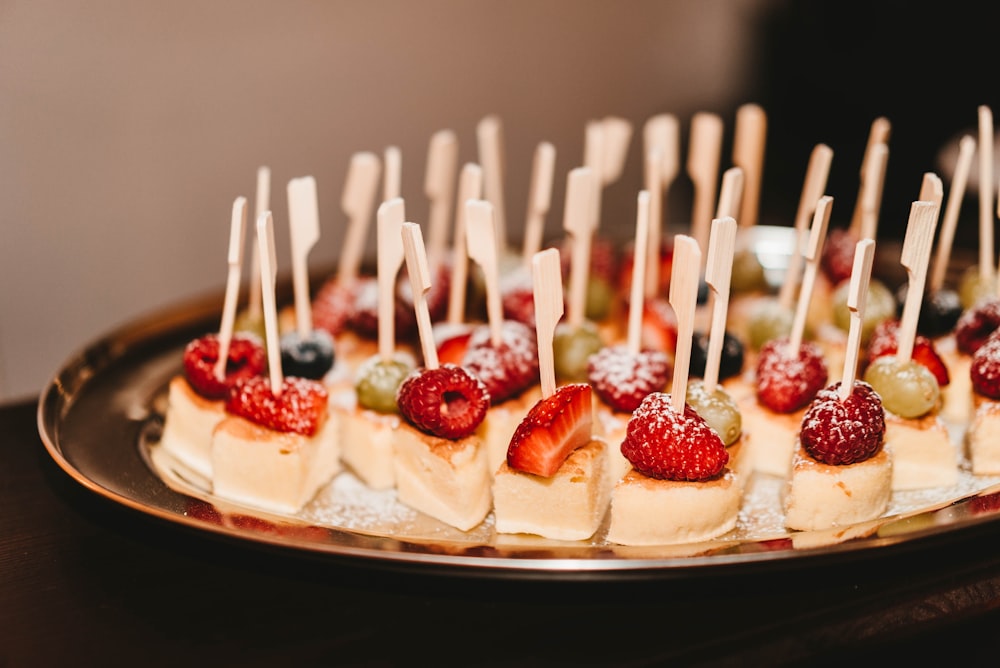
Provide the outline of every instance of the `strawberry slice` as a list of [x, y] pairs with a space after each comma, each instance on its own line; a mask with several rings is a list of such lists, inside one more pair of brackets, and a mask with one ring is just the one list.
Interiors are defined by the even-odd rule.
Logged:
[[573, 451], [589, 442], [592, 436], [593, 408], [591, 387], [583, 382], [560, 386], [552, 395], [537, 402], [516, 429], [510, 443], [507, 455], [507, 464], [513, 469], [546, 477], [554, 475]]
[[641, 329], [641, 344], [643, 348], [665, 351], [674, 351], [676, 347], [677, 335], [677, 321], [673, 309], [665, 299], [659, 298], [647, 299], [643, 309]]
[[472, 332], [472, 328], [464, 328], [464, 331], [456, 331], [446, 334], [440, 339], [437, 345], [437, 354], [440, 364], [446, 364], [461, 365], [463, 359], [469, 346], [469, 342]]

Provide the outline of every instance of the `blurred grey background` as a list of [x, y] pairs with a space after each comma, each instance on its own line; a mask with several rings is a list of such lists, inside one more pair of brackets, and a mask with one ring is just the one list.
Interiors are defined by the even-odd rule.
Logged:
[[[974, 67], [976, 39], [951, 28], [990, 23], [970, 20], [964, 0], [950, 3], [952, 23], [916, 3], [767, 0], [511, 0], [408, 0], [174, 1], [162, 3], [0, 0], [0, 385], [0, 401], [37, 393], [71, 354], [110, 330], [174, 304], [223, 290], [230, 210], [237, 195], [253, 201], [257, 167], [270, 166], [281, 273], [288, 271], [286, 183], [296, 176], [317, 178], [322, 236], [310, 259], [313, 268], [333, 268], [346, 222], [339, 202], [351, 153], [400, 147], [407, 219], [425, 223], [428, 207], [422, 185], [428, 142], [435, 131], [451, 128], [460, 140], [460, 163], [476, 160], [475, 126], [485, 115], [497, 114], [503, 122], [506, 154], [506, 210], [512, 242], [523, 220], [532, 154], [539, 141], [551, 141], [557, 149], [555, 188], [547, 226], [549, 237], [559, 232], [566, 173], [582, 162], [585, 123], [612, 114], [636, 126], [625, 172], [604, 194], [604, 233], [623, 240], [634, 228], [635, 193], [641, 186], [641, 126], [650, 116], [667, 111], [679, 117], [685, 140], [690, 116], [699, 111], [717, 112], [727, 124], [722, 168], [728, 167], [734, 110], [745, 102], [761, 103], [770, 116], [761, 222], [789, 223], [809, 153], [818, 141], [836, 150], [830, 184], [843, 216], [853, 207], [860, 157], [872, 119], [887, 114], [895, 124], [884, 207], [908, 206], [908, 199], [888, 195], [893, 188], [915, 194], [940, 142], [976, 119], [976, 105], [990, 102], [973, 86], [958, 98], [949, 68], [956, 61]], [[683, 174], [669, 197], [675, 221], [686, 207]], [[923, 151], [904, 159], [906, 148], [919, 145]], [[894, 211], [888, 232], [901, 229]], [[374, 225], [367, 249], [374, 251]]]

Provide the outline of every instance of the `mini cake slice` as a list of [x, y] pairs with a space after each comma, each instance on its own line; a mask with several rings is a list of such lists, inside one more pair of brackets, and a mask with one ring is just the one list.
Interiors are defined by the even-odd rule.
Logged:
[[330, 412], [328, 394], [322, 383], [295, 377], [284, 378], [280, 394], [273, 393], [268, 379], [257, 377], [243, 382], [234, 390], [226, 404], [227, 417], [215, 428], [212, 441], [213, 493], [221, 497], [272, 511], [290, 513], [297, 512], [340, 471], [336, 418]]
[[884, 411], [878, 394], [866, 383], [854, 380], [853, 391], [843, 399], [839, 392], [839, 382], [819, 392], [804, 416], [800, 439], [784, 494], [785, 525], [792, 530], [821, 530], [848, 525], [877, 518], [886, 511], [891, 494], [892, 464], [890, 453], [883, 445], [885, 429]]
[[1000, 474], [1000, 332], [995, 332], [973, 353], [970, 374], [973, 391], [973, 403], [971, 420], [966, 437], [966, 447], [973, 474], [978, 475], [991, 475]]
[[683, 415], [675, 411], [669, 394], [653, 393], [646, 397], [629, 422], [622, 450], [634, 468], [615, 485], [612, 495], [608, 541], [624, 545], [661, 545], [699, 542], [719, 537], [735, 528], [742, 496], [742, 488], [735, 473], [726, 466], [730, 456], [717, 433], [685, 402]]
[[593, 536], [601, 524], [608, 507], [611, 483], [608, 471], [608, 446], [603, 440], [592, 439], [593, 411], [592, 391], [589, 385], [578, 383], [559, 387], [554, 393], [535, 404], [519, 425], [511, 440], [506, 459], [495, 474], [493, 491], [496, 529], [498, 533], [528, 533], [559, 540], [584, 540]]

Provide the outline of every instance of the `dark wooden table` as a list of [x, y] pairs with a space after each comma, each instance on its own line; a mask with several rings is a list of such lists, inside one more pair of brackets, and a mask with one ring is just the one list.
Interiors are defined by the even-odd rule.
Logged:
[[1000, 653], [995, 627], [1000, 621], [1000, 527], [991, 525], [881, 555], [767, 573], [646, 581], [594, 582], [547, 582], [450, 577], [419, 570], [387, 571], [370, 565], [270, 550], [188, 530], [117, 505], [83, 488], [53, 463], [37, 434], [35, 401], [21, 401], [0, 409], [0, 667], [91, 665], [389, 666], [418, 665], [540, 666], [545, 665], [838, 665], [853, 658], [938, 660], [995, 663]]

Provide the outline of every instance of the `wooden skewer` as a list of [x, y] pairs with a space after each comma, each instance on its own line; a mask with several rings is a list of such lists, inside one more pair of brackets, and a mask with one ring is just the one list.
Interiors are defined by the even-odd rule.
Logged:
[[838, 393], [841, 401], [845, 401], [852, 395], [856, 378], [864, 315], [874, 256], [875, 241], [869, 238], [857, 241], [847, 300], [847, 307], [850, 313], [850, 321], [841, 386]]
[[976, 141], [974, 137], [967, 135], [960, 140], [959, 147], [959, 153], [946, 205], [930, 280], [929, 290], [932, 294], [940, 291], [943, 287], [952, 248], [960, 210], [966, 191], [969, 174], [976, 147]]
[[376, 197], [381, 167], [379, 159], [375, 154], [368, 152], [359, 152], [352, 155], [341, 201], [341, 207], [348, 217], [348, 223], [338, 264], [338, 280], [342, 283], [352, 282], [358, 277], [362, 259], [363, 249]]
[[666, 203], [669, 191], [679, 171], [680, 124], [676, 116], [669, 114], [661, 114], [648, 119], [644, 131], [646, 154], [646, 188], [650, 193], [651, 206], [650, 211], [651, 222], [647, 253], [647, 264], [645, 284], [645, 296], [652, 299], [659, 291], [660, 277], [659, 256], [665, 222]]
[[642, 318], [644, 307], [644, 278], [646, 270], [647, 247], [651, 223], [650, 206], [651, 200], [649, 191], [643, 190], [638, 194], [637, 203], [636, 228], [633, 255], [633, 263], [630, 290], [630, 297], [626, 343], [628, 352], [637, 356], [641, 350]]
[[404, 258], [402, 235], [402, 226], [405, 220], [405, 207], [403, 198], [396, 197], [381, 203], [377, 211], [377, 279], [378, 297], [377, 305], [378, 317], [378, 349], [381, 360], [387, 362], [392, 360], [395, 350], [395, 292], [398, 273]]
[[401, 150], [396, 146], [388, 146], [384, 152], [384, 166], [383, 189], [382, 201], [387, 201], [401, 196], [401, 179], [402, 161]]
[[268, 361], [269, 376], [272, 396], [281, 396], [284, 379], [281, 364], [280, 344], [275, 289], [277, 273], [277, 263], [274, 239], [273, 219], [270, 211], [266, 211], [256, 220], [256, 228], [261, 265], [262, 298], [265, 329], [265, 342]]
[[979, 271], [981, 280], [987, 284], [994, 279], [995, 269], [993, 265], [994, 242], [993, 229], [993, 182], [994, 148], [995, 144], [992, 111], [988, 106], [982, 104], [979, 108], [979, 165], [978, 184], [979, 192]]
[[421, 229], [416, 223], [404, 222], [402, 226], [402, 238], [407, 271], [411, 285], [419, 337], [425, 368], [431, 370], [438, 368], [439, 364], [431, 319], [426, 300], [426, 296], [432, 285]]
[[[253, 250], [251, 254], [251, 272], [250, 276], [247, 314], [252, 321], [259, 321], [262, 317], [259, 249], [255, 233], [253, 239]], [[254, 215], [254, 221], [261, 214], [270, 209], [270, 180], [271, 176], [270, 169], [265, 166], [258, 167]]]
[[631, 123], [622, 117], [608, 116], [601, 120], [604, 135], [600, 179], [601, 186], [606, 186], [620, 179], [625, 164], [633, 130]]
[[498, 250], [502, 255], [506, 250], [507, 232], [504, 199], [504, 161], [502, 127], [499, 117], [495, 115], [489, 115], [481, 120], [477, 127], [479, 162], [483, 169], [484, 189], [485, 199], [493, 205], [497, 239], [496, 240]]
[[740, 214], [742, 197], [745, 189], [745, 181], [743, 169], [735, 165], [724, 172], [716, 214], [715, 218], [731, 217], [738, 220]]
[[691, 236], [698, 242], [700, 249], [707, 246], [713, 212], [716, 205], [717, 183], [724, 127], [721, 117], [710, 112], [699, 112], [692, 117], [687, 170], [694, 187], [694, 198], [691, 222]]
[[229, 350], [234, 330], [240, 286], [247, 213], [247, 201], [245, 197], [237, 197], [233, 204], [231, 218], [229, 246], [227, 257], [228, 270], [223, 312], [219, 335], [219, 349], [218, 358], [213, 368], [214, 376], [220, 381], [224, 379]]
[[865, 178], [862, 189], [861, 208], [861, 221], [859, 231], [860, 238], [868, 238], [875, 239], [877, 235], [878, 221], [884, 185], [884, 180], [888, 156], [888, 146], [884, 144], [877, 144], [873, 149], [870, 163], [866, 169]]
[[696, 241], [692, 237], [685, 235], [675, 235], [673, 245], [673, 260], [669, 293], [669, 301], [675, 313], [677, 322], [677, 334], [672, 382], [672, 407], [676, 413], [683, 415], [685, 403], [690, 361], [701, 259], [701, 252]]
[[866, 146], [859, 172], [860, 189], [856, 201], [849, 228], [854, 238], [866, 238], [861, 235], [861, 223], [863, 215], [863, 196], [868, 168], [871, 163], [873, 151], [877, 145], [882, 144], [888, 145], [891, 132], [891, 124], [886, 117], [878, 117], [871, 124]]
[[706, 263], [705, 280], [713, 294], [713, 306], [709, 337], [709, 344], [703, 381], [703, 385], [709, 396], [714, 392], [718, 383], [725, 332], [730, 292], [732, 267], [736, 240], [737, 224], [735, 218], [727, 216], [713, 220]]
[[445, 129], [437, 132], [431, 137], [428, 153], [425, 178], [424, 191], [430, 202], [428, 238], [427, 252], [432, 270], [436, 269], [444, 259], [446, 254], [447, 240], [455, 193], [459, 148], [457, 136], [452, 130]]
[[455, 225], [453, 235], [453, 255], [452, 274], [449, 286], [449, 298], [447, 322], [457, 324], [464, 322], [465, 316], [466, 286], [468, 275], [468, 257], [466, 239], [465, 212], [465, 202], [471, 199], [480, 199], [482, 195], [482, 169], [476, 163], [466, 163], [460, 175], [455, 214]]
[[312, 333], [312, 319], [308, 269], [308, 255], [319, 239], [320, 231], [316, 185], [314, 177], [308, 176], [290, 180], [287, 187], [291, 241], [293, 283], [296, 320], [298, 332], [303, 339]]
[[919, 201], [928, 201], [936, 203], [940, 209], [943, 199], [943, 185], [941, 179], [934, 172], [928, 172], [923, 175], [922, 180], [921, 187], [918, 198]]
[[747, 227], [756, 225], [758, 221], [767, 129], [767, 118], [763, 108], [755, 104], [743, 104], [737, 111], [734, 131], [733, 164], [743, 170], [745, 182], [741, 207], [738, 213], [731, 214], [737, 221], [740, 226]]
[[575, 330], [584, 324], [586, 297], [593, 229], [591, 225], [590, 211], [593, 201], [593, 190], [596, 186], [594, 172], [588, 167], [579, 167], [570, 171], [567, 184], [563, 228], [571, 235], [572, 245], [569, 286], [569, 303], [567, 317], [568, 325]]
[[910, 362], [916, 335], [931, 247], [933, 243], [940, 204], [930, 201], [917, 201], [912, 204], [901, 256], [901, 263], [908, 273], [908, 286], [899, 328], [897, 344], [897, 362], [902, 363]]
[[554, 145], [548, 142], [540, 142], [534, 153], [523, 244], [523, 257], [526, 265], [532, 266], [534, 256], [541, 248], [543, 240], [545, 217], [550, 208], [553, 183], [556, 152]]
[[536, 253], [532, 261], [533, 292], [542, 398], [550, 397], [556, 391], [556, 386], [553, 341], [555, 329], [563, 314], [564, 308], [559, 251], [553, 247]]
[[588, 222], [593, 234], [598, 229], [603, 196], [602, 173], [604, 163], [605, 137], [605, 129], [603, 123], [595, 120], [587, 123], [585, 130], [585, 142], [583, 164], [594, 174]]
[[813, 220], [808, 241], [803, 253], [806, 264], [803, 276], [802, 286], [798, 298], [789, 340], [788, 356], [793, 359], [798, 357], [804, 334], [808, 311], [819, 267], [823, 245], [825, 241], [831, 213], [833, 199], [829, 196], [823, 196], [818, 201]]
[[785, 310], [791, 310], [802, 270], [802, 260], [801, 249], [805, 243], [808, 226], [818, 201], [826, 187], [834, 151], [824, 144], [817, 144], [811, 154], [794, 222], [795, 234], [795, 251], [790, 256], [785, 278], [778, 295], [778, 303]]
[[467, 247], [468, 256], [480, 266], [484, 276], [487, 301], [488, 325], [490, 329], [491, 342], [496, 348], [502, 341], [503, 310], [499, 282], [498, 261], [494, 230], [495, 222], [492, 205], [486, 200], [470, 200], [466, 203]]

